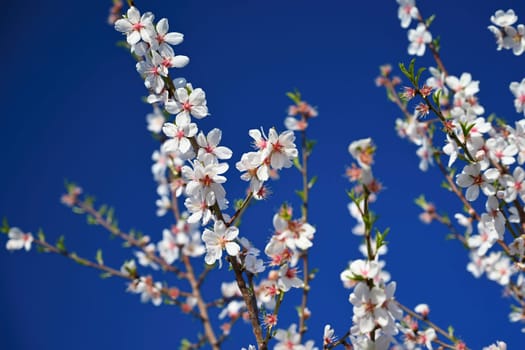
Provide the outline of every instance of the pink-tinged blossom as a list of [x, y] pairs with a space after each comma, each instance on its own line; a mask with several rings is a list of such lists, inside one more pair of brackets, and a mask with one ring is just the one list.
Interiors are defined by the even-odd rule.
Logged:
[[164, 229], [163, 232], [163, 239], [157, 244], [157, 248], [161, 257], [169, 264], [171, 264], [179, 258], [180, 248], [175, 238], [170, 230]]
[[490, 18], [491, 22], [496, 25], [501, 27], [505, 27], [513, 25], [518, 19], [518, 18], [515, 14], [514, 10], [510, 9], [506, 11], [501, 10], [497, 10], [494, 15], [493, 14]]
[[219, 315], [219, 319], [225, 319], [223, 318], [228, 317], [231, 319], [235, 319], [239, 317], [241, 313], [241, 311], [245, 306], [245, 305], [244, 301], [232, 300], [223, 309]]
[[430, 72], [432, 76], [431, 77], [427, 79], [426, 84], [430, 87], [432, 87], [436, 92], [441, 89], [442, 95], [448, 95], [449, 91], [445, 84], [445, 75], [442, 71], [438, 69], [433, 67], [429, 67], [429, 72]]
[[136, 68], [139, 74], [141, 74], [145, 80], [144, 83], [146, 87], [157, 94], [159, 95], [164, 88], [164, 82], [163, 77], [167, 77], [168, 71], [166, 67], [162, 65], [163, 58], [156, 52], [152, 52], [152, 56], [146, 56], [145, 60], [140, 61], [136, 64]]
[[249, 254], [245, 256], [244, 264], [244, 268], [248, 271], [254, 274], [257, 274], [265, 271], [264, 261], [262, 259], [258, 259], [255, 255]]
[[525, 26], [521, 24], [516, 27], [517, 28], [511, 27], [506, 27], [503, 29], [505, 34], [503, 39], [504, 47], [507, 46], [513, 50], [513, 54], [518, 56], [524, 53], [525, 47]]
[[125, 275], [128, 276], [136, 276], [137, 272], [137, 270], [135, 260], [131, 259], [124, 262], [120, 269], [120, 272]]
[[189, 236], [189, 241], [183, 245], [183, 253], [188, 256], [196, 258], [201, 256], [205, 254], [206, 253], [205, 246], [202, 244], [201, 235], [199, 231], [193, 231]]
[[285, 242], [286, 246], [292, 250], [300, 249], [305, 250], [309, 248], [313, 245], [312, 240], [316, 231], [314, 227], [309, 224], [298, 221], [288, 220], [283, 219], [279, 214], [275, 214], [273, 220], [274, 227], [276, 231], [277, 239]]
[[488, 28], [490, 32], [492, 32], [496, 41], [497, 46], [497, 50], [500, 51], [502, 48], [509, 49], [511, 48], [506, 45], [508, 45], [506, 41], [504, 41], [504, 30], [493, 25], [490, 25], [486, 28]]
[[276, 332], [274, 338], [279, 342], [275, 345], [274, 350], [304, 350], [304, 346], [300, 344], [301, 337], [299, 333], [297, 333], [297, 328], [296, 324], [291, 324], [287, 330], [279, 329]]
[[228, 148], [223, 146], [219, 146], [222, 136], [222, 131], [217, 128], [213, 128], [205, 137], [204, 133], [200, 132], [197, 136], [196, 141], [200, 147], [198, 153], [198, 157], [201, 158], [203, 154], [212, 154], [215, 158], [223, 160], [226, 159], [230, 159], [232, 155], [232, 151]]
[[161, 111], [158, 107], [154, 107], [153, 113], [147, 114], [146, 119], [148, 124], [147, 129], [152, 132], [157, 134], [160, 133], [165, 122], [165, 118]]
[[509, 253], [514, 256], [517, 256], [520, 261], [525, 257], [525, 235], [523, 235], [518, 237], [510, 244], [509, 245]]
[[222, 282], [221, 285], [221, 293], [224, 298], [231, 298], [237, 296], [242, 296], [241, 292], [236, 281], [232, 281], [234, 282]]
[[299, 119], [299, 120], [293, 117], [286, 117], [284, 123], [286, 129], [293, 131], [302, 131], [306, 129], [308, 125], [308, 123], [303, 119]]
[[[220, 174], [222, 174], [228, 170], [228, 163], [216, 163], [211, 160], [205, 162], [197, 161], [197, 160], [193, 162], [193, 169], [188, 166], [183, 166], [181, 170], [183, 176], [188, 182], [186, 188], [186, 193], [190, 196], [195, 196], [200, 192], [206, 193], [213, 192], [216, 200], [220, 206], [225, 207], [225, 197], [226, 193], [222, 185], [222, 183], [226, 182], [226, 178]], [[206, 156], [202, 159], [206, 160]]]
[[228, 227], [221, 221], [216, 221], [213, 230], [205, 229], [202, 235], [202, 239], [206, 246], [206, 250], [205, 263], [212, 266], [218, 259], [219, 263], [219, 266], [222, 266], [222, 251], [225, 250], [229, 256], [236, 256], [240, 251], [240, 246], [235, 241], [239, 233], [238, 227], [232, 226]]
[[472, 249], [476, 248], [476, 252], [478, 256], [484, 256], [488, 250], [495, 244], [499, 237], [498, 233], [494, 227], [494, 224], [489, 222], [487, 223], [480, 221], [477, 226], [478, 230], [478, 235], [473, 235], [468, 237], [467, 241], [468, 247]]
[[328, 324], [326, 324], [324, 328], [323, 339], [323, 345], [326, 346], [331, 344], [336, 341], [336, 338], [334, 334], [335, 332], [333, 328]]
[[156, 33], [149, 42], [152, 50], [158, 50], [162, 55], [166, 54], [173, 57], [173, 50], [170, 45], [177, 45], [182, 43], [184, 37], [183, 34], [176, 32], [169, 32], [169, 24], [167, 18], [163, 18], [159, 20], [155, 27]]
[[268, 136], [268, 142], [271, 146], [270, 160], [270, 164], [272, 168], [279, 170], [283, 168], [288, 168], [292, 166], [292, 160], [298, 156], [298, 151], [294, 142], [295, 140], [295, 136], [293, 132], [289, 130], [282, 132], [284, 133], [278, 134], [274, 128], [270, 128]]
[[130, 7], [127, 12], [127, 17], [120, 19], [115, 22], [115, 29], [120, 32], [127, 35], [126, 39], [129, 45], [136, 45], [141, 39], [144, 41], [149, 42], [154, 34], [153, 19], [155, 18], [151, 12], [146, 12], [141, 17], [139, 10], [134, 7]]
[[290, 268], [287, 263], [280, 268], [279, 273], [279, 278], [277, 284], [280, 290], [284, 292], [288, 291], [292, 288], [302, 288], [304, 285], [303, 281], [297, 276], [297, 268]]
[[396, 329], [394, 316], [383, 306], [387, 303], [387, 295], [384, 289], [376, 286], [370, 288], [365, 282], [359, 282], [350, 295], [349, 300], [353, 307], [353, 325], [350, 332], [354, 335], [367, 334], [371, 332], [375, 329], [376, 325], [382, 328]]
[[8, 236], [8, 240], [6, 244], [6, 249], [11, 251], [16, 250], [24, 249], [27, 251], [31, 250], [31, 245], [34, 239], [31, 233], [25, 233], [17, 227], [13, 227], [9, 229]]
[[462, 73], [459, 79], [455, 76], [450, 75], [446, 77], [446, 83], [450, 89], [454, 91], [456, 94], [461, 93], [463, 97], [467, 96], [472, 96], [479, 92], [479, 81], [473, 81], [470, 73]]
[[429, 316], [430, 310], [429, 306], [426, 304], [418, 304], [414, 309], [415, 312], [419, 314], [423, 317], [425, 318]]
[[467, 236], [471, 234], [473, 229], [472, 226], [472, 219], [471, 217], [467, 217], [464, 215], [460, 213], [456, 213], [454, 216], [458, 222], [458, 224], [464, 227], [465, 229], [465, 235]]
[[522, 200], [525, 196], [525, 172], [522, 168], [518, 166], [513, 171], [512, 175], [508, 174], [503, 175], [499, 182], [505, 187], [503, 199], [508, 203], [512, 202], [519, 196]]
[[362, 139], [354, 141], [349, 145], [348, 150], [349, 152], [362, 168], [369, 168], [373, 163], [373, 157], [375, 150], [375, 146], [371, 138], [365, 138], [367, 139]]
[[496, 162], [500, 162], [504, 165], [510, 165], [516, 162], [515, 156], [518, 152], [518, 148], [513, 144], [509, 144], [505, 138], [501, 137], [497, 137], [495, 138], [491, 138], [486, 141], [486, 146], [489, 151], [489, 156], [492, 160]]
[[134, 293], [141, 294], [141, 302], [145, 303], [151, 301], [155, 306], [159, 306], [162, 302], [162, 296], [161, 292], [162, 288], [162, 284], [159, 282], [154, 282], [151, 276], [144, 277], [140, 277], [136, 285], [135, 290], [132, 290]]
[[481, 215], [481, 222], [483, 222], [486, 227], [494, 226], [493, 227], [498, 234], [498, 238], [502, 240], [505, 231], [505, 227], [506, 221], [505, 217], [501, 211], [499, 205], [499, 200], [494, 196], [489, 196], [486, 202], [485, 207], [486, 212]]
[[[168, 164], [172, 164], [170, 158], [165, 154], [157, 150], [155, 150], [152, 155], [152, 159], [155, 163], [152, 165], [151, 169], [154, 179], [158, 182], [162, 182], [166, 181], [166, 171], [168, 167]], [[167, 193], [164, 194], [167, 195]]]
[[269, 179], [269, 175], [270, 173], [268, 165], [263, 163], [262, 154], [261, 152], [250, 152], [242, 154], [240, 161], [236, 163], [236, 168], [241, 172], [245, 172], [241, 175], [241, 179], [250, 183], [249, 188], [252, 193], [255, 193], [261, 189], [263, 185], [263, 183]]
[[166, 110], [171, 114], [184, 117], [188, 124], [190, 121], [190, 115], [198, 119], [201, 119], [209, 115], [205, 93], [201, 88], [191, 89], [191, 87], [184, 87], [176, 89], [175, 98], [174, 100], [168, 100], [165, 104]]
[[422, 171], [427, 171], [429, 166], [429, 165], [433, 165], [433, 151], [432, 146], [429, 142], [425, 140], [420, 147], [420, 148], [417, 149], [416, 153], [417, 155], [420, 159], [419, 165], [419, 169]]
[[156, 215], [160, 217], [165, 215], [171, 208], [171, 202], [168, 196], [164, 195], [160, 197], [162, 198], [156, 200], [156, 204], [157, 208]]
[[399, 5], [398, 12], [398, 17], [401, 22], [401, 28], [408, 28], [412, 20], [413, 19], [417, 19], [419, 14], [417, 7], [415, 5], [415, 0], [396, 0]]
[[507, 346], [505, 342], [501, 341], [498, 341], [494, 344], [492, 344], [488, 346], [483, 348], [483, 350], [507, 350]]
[[345, 288], [349, 289], [354, 287], [357, 283], [358, 282], [354, 279], [354, 275], [350, 269], [351, 268], [348, 268], [346, 269], [340, 273], [340, 279], [343, 284], [344, 288]]
[[155, 270], [159, 270], [159, 265], [152, 260], [151, 256], [155, 255], [156, 248], [154, 244], [152, 243], [149, 244], [143, 248], [143, 251], [137, 251], [134, 253], [138, 260], [138, 263], [142, 266], [149, 267]]
[[467, 188], [465, 196], [468, 201], [474, 201], [478, 198], [480, 189], [486, 196], [495, 195], [495, 187], [491, 184], [499, 178], [499, 172], [497, 169], [493, 168], [486, 170], [482, 175], [480, 171], [480, 163], [470, 164], [465, 166], [461, 174], [457, 175], [456, 182], [461, 188]]
[[408, 38], [410, 42], [408, 49], [408, 54], [412, 55], [423, 56], [426, 49], [426, 45], [432, 41], [432, 36], [430, 32], [428, 32], [426, 27], [423, 23], [419, 23], [416, 29], [410, 29], [408, 32]]
[[213, 216], [210, 208], [215, 204], [215, 196], [213, 192], [206, 193], [202, 192], [192, 196], [186, 198], [184, 204], [188, 210], [191, 214], [188, 219], [188, 223], [196, 223], [202, 220], [202, 225], [207, 225]]
[[368, 334], [364, 334], [355, 336], [355, 335], [350, 336], [352, 344], [354, 350], [399, 350], [397, 349], [389, 347], [393, 340], [393, 337], [383, 334], [379, 334], [379, 336], [377, 331], [375, 334], [375, 340], [371, 340]]
[[352, 274], [354, 279], [375, 279], [378, 274], [379, 274], [380, 270], [378, 263], [376, 261], [364, 260], [354, 260], [350, 265], [350, 270]]
[[487, 278], [498, 283], [503, 286], [507, 286], [510, 281], [510, 277], [516, 272], [512, 265], [511, 260], [507, 256], [503, 256], [500, 251], [498, 254], [498, 258], [493, 264], [488, 264], [486, 270]]
[[182, 153], [185, 153], [189, 151], [191, 147], [191, 143], [189, 139], [197, 134], [198, 129], [196, 123], [191, 123], [185, 124], [182, 117], [177, 116], [176, 120], [176, 124], [170, 123], [165, 123], [162, 130], [163, 132], [168, 138], [162, 145], [162, 149], [164, 153], [173, 153], [179, 151]]
[[524, 113], [525, 115], [525, 77], [520, 83], [516, 82], [512, 82], [509, 86], [510, 90], [513, 94], [515, 98], [514, 103], [515, 108], [517, 113]]
[[470, 260], [471, 260], [467, 265], [467, 271], [471, 272], [474, 277], [477, 278], [481, 277], [485, 271], [487, 264], [486, 258], [478, 255], [478, 254], [472, 251], [469, 255]]
[[422, 331], [418, 332], [417, 341], [418, 345], [419, 344], [425, 345], [427, 349], [431, 350], [433, 349], [432, 345], [432, 341], [436, 339], [437, 337], [435, 330], [432, 328], [428, 328], [424, 331]]
[[[352, 229], [352, 233], [356, 235], [360, 236], [364, 235], [365, 229], [365, 225], [363, 220], [362, 217], [361, 210], [364, 208], [359, 209], [359, 208], [355, 202], [350, 202], [348, 205], [348, 209], [351, 216], [355, 219], [356, 219], [357, 223]], [[361, 208], [364, 204], [360, 204]]]

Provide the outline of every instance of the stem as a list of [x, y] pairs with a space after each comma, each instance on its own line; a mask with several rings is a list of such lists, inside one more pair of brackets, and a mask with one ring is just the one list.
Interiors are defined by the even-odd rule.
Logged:
[[[405, 306], [398, 301], [394, 302], [404, 311], [412, 317], [427, 324], [430, 327], [454, 344], [458, 342], [458, 340], [449, 335], [450, 334], [432, 322], [427, 318], [424, 317], [413, 311], [409, 308]], [[435, 342], [441, 345], [446, 346], [452, 349], [456, 347], [448, 345], [444, 343], [439, 343], [436, 339]], [[469, 350], [469, 348], [465, 346], [465, 350]]]
[[239, 225], [240, 221], [241, 218], [253, 198], [253, 194], [251, 191], [244, 200], [240, 207], [234, 214], [230, 220], [227, 224], [228, 227], [232, 225], [237, 226]]
[[182, 259], [187, 270], [186, 275], [187, 280], [189, 281], [192, 288], [192, 295], [196, 298], [201, 320], [202, 321], [206, 337], [211, 346], [213, 350], [220, 350], [220, 347], [218, 343], [217, 338], [212, 327], [211, 322], [209, 318], [207, 305], [204, 301], [197, 281], [194, 274], [193, 267], [190, 261], [188, 256], [182, 254]]
[[[304, 335], [307, 329], [305, 324], [306, 320], [305, 315], [305, 311], [307, 307], [308, 295], [310, 288], [309, 284], [310, 280], [308, 255], [308, 251], [304, 251], [301, 255], [303, 262], [303, 284], [304, 282], [301, 304], [299, 311], [299, 342], [301, 343]], [[307, 223], [308, 219], [308, 204], [309, 196], [308, 173], [308, 166], [309, 152], [307, 148], [307, 144], [306, 129], [301, 132], [302, 138], [302, 163], [300, 171], [302, 175], [303, 189], [303, 198], [301, 210], [302, 210], [302, 219], [303, 223]], [[306, 119], [304, 115], [302, 115], [302, 121], [306, 123]]]
[[253, 291], [248, 288], [242, 274], [242, 268], [237, 261], [236, 257], [230, 257], [229, 255], [228, 260], [232, 266], [233, 272], [234, 270], [236, 280], [238, 285], [247, 308], [253, 332], [255, 336], [258, 346], [258, 350], [267, 350], [268, 348], [267, 344], [264, 340], [260, 323], [257, 302]]
[[161, 257], [145, 249], [145, 242], [141, 240], [137, 240], [130, 235], [123, 232], [102, 217], [99, 212], [94, 209], [91, 205], [87, 205], [83, 201], [77, 200], [74, 204], [95, 218], [96, 222], [99, 224], [112, 234], [120, 238], [125, 241], [130, 245], [138, 248], [142, 250], [148, 257], [148, 258], [162, 266], [164, 270], [172, 272], [180, 278], [185, 278], [185, 273], [176, 267], [169, 264]]

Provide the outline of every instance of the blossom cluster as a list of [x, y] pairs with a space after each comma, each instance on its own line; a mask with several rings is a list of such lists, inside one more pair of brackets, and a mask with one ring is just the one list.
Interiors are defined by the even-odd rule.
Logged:
[[512, 50], [515, 56], [521, 55], [525, 50], [525, 26], [519, 23], [516, 27], [512, 26], [517, 22], [518, 18], [513, 9], [506, 10], [508, 11], [498, 10], [492, 15], [490, 19], [493, 25], [488, 26], [488, 29], [494, 34], [497, 45], [497, 50], [505, 49]]
[[[438, 67], [429, 69], [430, 75], [423, 86], [418, 85], [419, 75], [405, 69], [405, 73], [412, 83], [400, 96], [405, 100], [393, 99], [403, 111], [404, 118], [395, 120], [399, 136], [406, 138], [419, 147], [416, 153], [420, 159], [419, 168], [423, 171], [428, 170], [429, 166], [437, 163], [449, 182], [449, 189], [465, 200], [466, 212], [454, 214], [459, 227], [457, 235], [470, 250], [470, 262], [466, 268], [476, 277], [486, 276], [504, 287], [506, 291], [518, 301], [510, 316], [511, 321], [523, 321], [523, 264], [525, 260], [523, 240], [525, 236], [522, 224], [525, 217], [523, 206], [525, 198], [525, 172], [523, 168], [525, 161], [525, 119], [518, 120], [512, 125], [492, 116], [485, 116], [485, 109], [478, 101], [479, 81], [473, 79], [468, 71], [458, 76], [450, 75], [444, 68], [443, 64], [439, 59]], [[499, 48], [513, 49], [515, 54], [523, 52], [522, 25], [515, 29], [511, 26], [518, 20], [513, 10], [504, 11], [498, 10], [491, 18], [492, 23], [500, 27], [488, 27], [497, 35]], [[512, 82], [509, 87], [515, 98], [514, 102], [517, 113], [524, 112], [525, 94], [525, 79], [521, 83]], [[435, 219], [445, 222], [435, 211], [434, 207], [425, 203], [420, 203], [425, 212], [424, 218], [427, 223]], [[383, 68], [380, 83], [392, 92], [395, 87], [389, 71]], [[408, 101], [416, 97], [422, 100], [411, 113], [408, 108]], [[420, 118], [432, 112], [438, 118], [427, 120]], [[440, 124], [443, 134], [437, 133], [435, 123]], [[434, 48], [433, 54], [438, 56], [438, 51]], [[476, 203], [483, 199], [482, 206]]]
[[[162, 230], [162, 239], [155, 243], [146, 235], [124, 234], [113, 222], [107, 208], [95, 209], [91, 201], [81, 199], [80, 188], [71, 187], [61, 201], [78, 213], [88, 214], [88, 219], [107, 228], [135, 249], [133, 259], [125, 261], [119, 271], [105, 266], [100, 252], [93, 263], [67, 251], [62, 240], [53, 247], [39, 234], [37, 239], [15, 227], [1, 229], [8, 235], [7, 250], [30, 250], [32, 245], [61, 254], [77, 262], [129, 280], [127, 291], [156, 306], [176, 300], [184, 313], [198, 307], [202, 322], [209, 322], [206, 306], [198, 291], [208, 271], [227, 262], [235, 275], [235, 281], [221, 283], [218, 316], [224, 336], [228, 335], [233, 322], [241, 318], [266, 330], [266, 339], [257, 338], [260, 347], [266, 349], [268, 340], [275, 339], [275, 350], [318, 350], [313, 340], [304, 340], [305, 320], [311, 316], [305, 302], [299, 309], [299, 325], [292, 323], [286, 328], [280, 327], [278, 312], [285, 294], [295, 289], [302, 290], [304, 300], [309, 290], [308, 280], [315, 273], [299, 270], [301, 258], [306, 263], [317, 229], [307, 219], [307, 192], [315, 181], [308, 181], [307, 161], [311, 148], [303, 146], [301, 164], [294, 131], [301, 132], [304, 145], [309, 145], [305, 133], [311, 119], [318, 116], [317, 109], [302, 100], [298, 92], [287, 95], [294, 101], [284, 122], [286, 130], [280, 133], [274, 128], [249, 130], [254, 149], [243, 154], [235, 164], [242, 180], [248, 183], [245, 198], [236, 203], [232, 215], [225, 212], [231, 208], [225, 187], [232, 149], [221, 145], [222, 131], [216, 127], [205, 134], [196, 122], [209, 116], [205, 90], [196, 88], [184, 78], [172, 78], [168, 70], [187, 66], [189, 57], [175, 54], [173, 47], [183, 42], [183, 34], [169, 31], [168, 19], [163, 18], [156, 22], [154, 15], [131, 6], [122, 18], [115, 19], [123, 5], [117, 1], [110, 15], [115, 29], [125, 35], [130, 51], [137, 60], [136, 69], [143, 79], [153, 111], [146, 117], [148, 130], [161, 142], [153, 154], [151, 170], [157, 185], [157, 216], [174, 213], [175, 224]], [[525, 118], [512, 125], [484, 116], [485, 108], [478, 103], [479, 82], [466, 72], [459, 76], [449, 75], [440, 60], [422, 87], [412, 67], [403, 69], [413, 85], [398, 94], [395, 90], [401, 80], [390, 78], [392, 68], [384, 66], [377, 82], [389, 90], [390, 98], [401, 107], [404, 117], [395, 121], [398, 134], [418, 146], [419, 168], [424, 172], [437, 163], [449, 182], [449, 188], [463, 200], [465, 211], [454, 215], [463, 234], [457, 234], [469, 251], [470, 261], [466, 268], [476, 277], [484, 276], [502, 286], [517, 302], [509, 316], [511, 322], [525, 321], [525, 267]], [[353, 309], [351, 324], [345, 336], [338, 340], [331, 325], [325, 325], [322, 340], [324, 350], [343, 344], [353, 349], [432, 349], [444, 332], [428, 321], [430, 310], [426, 304], [419, 304], [411, 311], [395, 299], [396, 286], [380, 257], [387, 253], [386, 233], [374, 229], [376, 218], [370, 208], [382, 190], [382, 185], [372, 172], [376, 147], [370, 137], [352, 142], [347, 149], [355, 161], [345, 173], [354, 186], [348, 193], [351, 200], [347, 208], [358, 224], [351, 231], [363, 239], [359, 249], [363, 257], [352, 260], [340, 275], [344, 287], [352, 290], [347, 298]], [[293, 165], [299, 169], [306, 185], [299, 193], [302, 200], [302, 216], [295, 216], [291, 205], [283, 203], [272, 219], [273, 233], [262, 250], [240, 234], [240, 218], [252, 199], [260, 200], [269, 197], [268, 181], [280, 171]], [[424, 20], [413, 0], [397, 0], [401, 26], [408, 29], [414, 19], [418, 27], [408, 30], [408, 54], [422, 56], [429, 46], [436, 56], [438, 52], [428, 29], [432, 21]], [[525, 52], [524, 25], [513, 26], [517, 19], [513, 10], [499, 11], [492, 16], [490, 29], [496, 36], [499, 49], [512, 49], [517, 56]], [[192, 292], [184, 292], [185, 302], [179, 301], [180, 291], [137, 271], [137, 263], [144, 268], [168, 270], [190, 282]], [[517, 113], [525, 113], [525, 82], [510, 84]], [[422, 199], [418, 201], [424, 212], [421, 218], [427, 223], [440, 218], [434, 205]], [[194, 276], [189, 258], [201, 258], [206, 265], [198, 281]], [[449, 335], [450, 348], [465, 349], [465, 343]], [[485, 350], [506, 350], [506, 343], [498, 341]], [[416, 98], [423, 100], [410, 113], [407, 102]], [[443, 138], [438, 140], [435, 126], [438, 122], [444, 131]], [[215, 347], [207, 330], [205, 340]], [[425, 120], [433, 112], [438, 119]], [[184, 204], [185, 210], [179, 210], [179, 202]]]

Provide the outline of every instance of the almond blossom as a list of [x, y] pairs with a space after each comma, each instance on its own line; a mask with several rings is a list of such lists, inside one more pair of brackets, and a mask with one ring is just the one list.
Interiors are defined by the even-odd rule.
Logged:
[[491, 183], [498, 179], [499, 173], [497, 169], [493, 168], [487, 170], [482, 174], [480, 173], [481, 165], [478, 163], [465, 166], [461, 174], [457, 175], [456, 181], [459, 186], [463, 188], [467, 188], [466, 195], [466, 200], [473, 201], [477, 199], [479, 195], [480, 188], [486, 196], [495, 195], [495, 188]]
[[202, 239], [206, 246], [206, 250], [205, 263], [212, 266], [218, 259], [220, 268], [222, 265], [222, 251], [225, 250], [229, 256], [236, 256], [240, 251], [240, 246], [235, 241], [240, 231], [234, 226], [227, 227], [221, 220], [215, 222], [213, 230], [205, 229], [202, 235]]
[[175, 95], [173, 100], [168, 100], [165, 105], [166, 110], [171, 114], [175, 114], [184, 118], [188, 124], [190, 121], [190, 115], [198, 119], [201, 119], [209, 115], [205, 93], [201, 88], [193, 89], [189, 84], [185, 87], [177, 88]]
[[134, 7], [130, 7], [127, 12], [127, 17], [120, 19], [115, 22], [115, 29], [120, 32], [126, 35], [127, 42], [131, 45], [137, 44], [141, 39], [147, 42], [150, 42], [154, 32], [153, 21], [154, 17], [151, 12], [146, 12], [141, 17], [139, 10]]
[[419, 12], [415, 4], [415, 0], [396, 0], [399, 5], [398, 12], [398, 17], [401, 22], [401, 28], [408, 28], [412, 20], [413, 19], [417, 19]]
[[512, 82], [509, 87], [515, 98], [514, 103], [515, 108], [518, 113], [524, 113], [525, 116], [525, 77], [520, 83], [516, 82]]
[[416, 29], [410, 29], [408, 32], [408, 38], [410, 42], [408, 49], [408, 53], [411, 55], [423, 56], [426, 49], [426, 45], [432, 41], [432, 35], [428, 32], [426, 27], [423, 23], [419, 23]]
[[8, 240], [6, 244], [6, 249], [11, 251], [16, 250], [25, 249], [26, 251], [30, 251], [33, 240], [33, 237], [31, 233], [25, 233], [17, 227], [13, 227], [9, 229], [8, 236]]

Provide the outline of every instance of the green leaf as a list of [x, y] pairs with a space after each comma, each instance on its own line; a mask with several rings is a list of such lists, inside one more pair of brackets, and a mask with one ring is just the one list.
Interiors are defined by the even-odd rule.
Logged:
[[87, 206], [93, 206], [93, 204], [94, 204], [96, 200], [94, 196], [87, 195], [84, 202], [86, 205]]
[[293, 159], [293, 163], [296, 168], [301, 171], [302, 170], [302, 166], [301, 165], [298, 157], [297, 157]]
[[99, 265], [104, 265], [103, 257], [102, 254], [102, 250], [100, 249], [98, 249], [96, 255], [96, 260]]
[[67, 251], [67, 250], [64, 243], [65, 239], [64, 235], [60, 236], [55, 245], [58, 250], [62, 253], [66, 253]]
[[417, 198], [415, 200], [415, 204], [421, 208], [424, 208], [427, 204], [427, 202], [423, 194], [422, 194]]
[[8, 233], [10, 229], [10, 225], [9, 227], [8, 221], [6, 217], [4, 217], [2, 221], [2, 225], [0, 229], [0, 233], [1, 232], [5, 234], [9, 234]]
[[434, 105], [435, 103], [439, 111], [440, 110], [441, 110], [440, 100], [442, 93], [442, 89], [438, 89], [433, 95], [432, 94]]
[[300, 197], [303, 202], [305, 199], [304, 191], [300, 190], [296, 190], [295, 193]]
[[306, 150], [307, 154], [311, 154], [312, 151], [314, 147], [317, 143], [317, 141], [315, 140], [307, 140], [306, 143]]
[[415, 59], [412, 59], [409, 64], [408, 70], [403, 63], [399, 63], [399, 67], [400, 69], [403, 73], [409, 79], [413, 85], [413, 86], [417, 88], [414, 71]]
[[289, 98], [296, 104], [299, 105], [301, 102], [301, 95], [299, 91], [297, 90], [293, 91], [295, 92], [287, 92], [286, 95]]
[[98, 211], [99, 215], [104, 216], [105, 213], [107, 212], [108, 206], [104, 204], [104, 205], [101, 206]]
[[313, 176], [308, 183], [307, 187], [309, 188], [307, 189], [311, 189], [315, 183], [316, 183], [318, 178], [317, 176]]
[[390, 228], [388, 228], [382, 233], [378, 230], [376, 230], [376, 238], [375, 236], [376, 244], [376, 251], [378, 251], [382, 246], [387, 244], [387, 242], [385, 240], [386, 236], [389, 234], [390, 230]]
[[37, 235], [39, 240], [43, 242], [47, 241], [45, 240], [45, 236], [43, 230], [41, 229], [39, 229]]
[[435, 15], [436, 14], [431, 15], [425, 22], [425, 24], [427, 28], [430, 27], [430, 26], [433, 22], [434, 21], [436, 16]]
[[451, 234], [447, 234], [445, 237], [445, 240], [452, 240], [456, 239], [456, 236], [454, 234], [450, 233]]
[[450, 336], [451, 340], [456, 341], [457, 339], [454, 334], [454, 328], [452, 326], [448, 326], [448, 330], [449, 338]]
[[433, 45], [436, 52], [439, 53], [440, 49], [440, 38], [438, 35], [436, 38], [432, 40], [432, 45]]
[[106, 272], [101, 274], [100, 273], [100, 278], [105, 279], [112, 277], [112, 275], [110, 273]]
[[405, 63], [400, 62], [399, 65], [399, 67], [402, 73], [406, 76], [411, 80], [411, 78], [412, 78], [410, 74], [406, 68], [404, 64]]
[[449, 184], [445, 181], [444, 180], [441, 184], [441, 187], [450, 191], [452, 190]]
[[84, 210], [79, 207], [74, 206], [73, 208], [72, 206], [72, 209], [73, 213], [78, 214], [84, 214], [85, 212]]
[[181, 343], [179, 347], [179, 350], [187, 350], [191, 349], [192, 345], [190, 341], [187, 339], [183, 339], [182, 338]]
[[420, 86], [419, 85], [419, 81], [421, 74], [427, 69], [424, 67], [420, 67], [422, 68], [419, 68], [414, 80], [415, 82], [416, 87]]
[[96, 219], [91, 215], [87, 215], [86, 218], [88, 224], [91, 225], [98, 225], [98, 223]]

